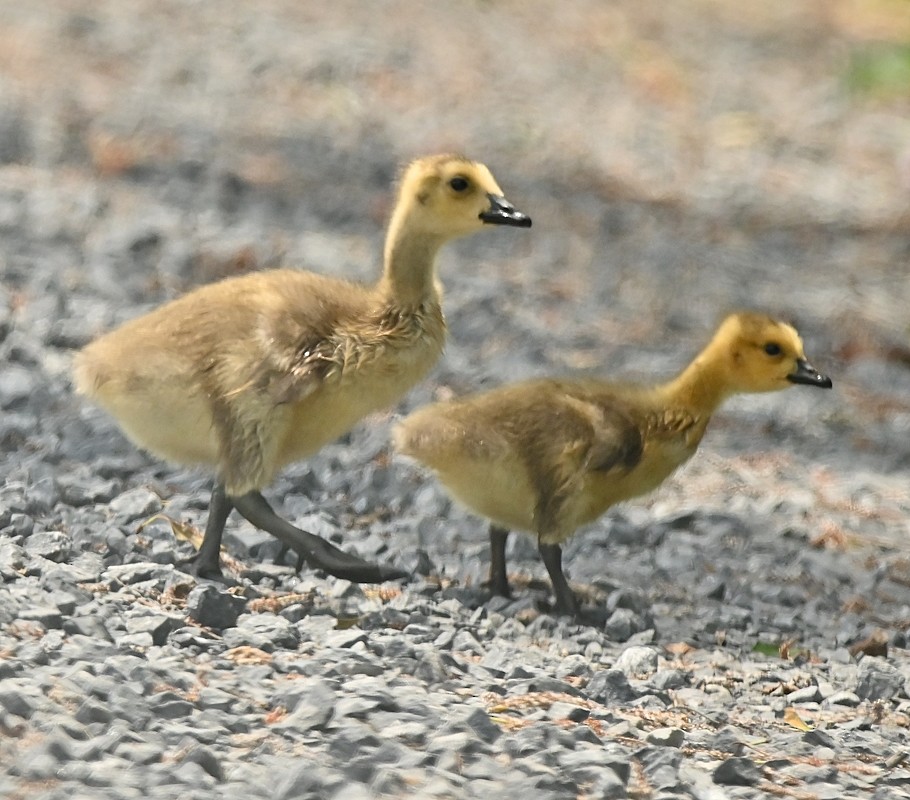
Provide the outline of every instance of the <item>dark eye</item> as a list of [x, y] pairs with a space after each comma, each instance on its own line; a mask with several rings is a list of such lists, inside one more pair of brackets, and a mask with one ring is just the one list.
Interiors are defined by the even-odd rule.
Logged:
[[767, 343], [764, 347], [764, 351], [767, 355], [772, 356], [776, 356], [781, 354], [781, 347], [776, 343]]
[[450, 180], [449, 184], [452, 189], [457, 192], [463, 192], [468, 188], [469, 184], [468, 180], [465, 178], [460, 176], [456, 176]]

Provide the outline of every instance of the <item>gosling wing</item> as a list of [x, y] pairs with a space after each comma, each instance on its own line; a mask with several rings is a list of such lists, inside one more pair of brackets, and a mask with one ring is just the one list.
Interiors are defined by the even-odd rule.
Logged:
[[634, 419], [619, 407], [563, 392], [556, 405], [540, 418], [540, 427], [530, 439], [525, 458], [530, 476], [538, 494], [536, 516], [540, 533], [561, 539], [571, 534], [585, 512], [580, 510], [586, 503], [586, 491], [591, 473], [596, 473], [599, 481], [612, 474], [627, 474], [641, 460], [643, 445], [642, 434]]
[[344, 368], [348, 335], [346, 329], [355, 320], [363, 318], [367, 313], [364, 286], [310, 273], [289, 273], [279, 297], [271, 298], [272, 307], [261, 311], [255, 332], [256, 362], [248, 380], [234, 390], [238, 393], [253, 391], [277, 406], [301, 401], [314, 392], [330, 375]]

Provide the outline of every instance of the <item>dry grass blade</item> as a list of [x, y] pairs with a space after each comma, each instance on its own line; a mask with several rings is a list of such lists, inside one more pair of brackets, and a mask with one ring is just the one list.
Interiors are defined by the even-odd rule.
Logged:
[[141, 533], [147, 526], [157, 521], [162, 520], [166, 521], [170, 526], [176, 538], [188, 542], [197, 550], [200, 548], [203, 540], [203, 533], [196, 527], [191, 524], [177, 520], [163, 513], [158, 513], [143, 521], [137, 528], [137, 533]]
[[786, 707], [783, 718], [785, 723], [796, 729], [806, 732], [813, 730], [813, 726], [810, 725], [802, 719], [793, 707]]
[[378, 599], [382, 602], [388, 602], [402, 594], [401, 586], [393, 585], [388, 586], [366, 586], [362, 587], [363, 594], [368, 598], [374, 600]]
[[255, 665], [272, 663], [272, 655], [258, 648], [244, 645], [233, 648], [225, 652], [225, 657], [239, 665]]
[[277, 613], [290, 606], [301, 602], [311, 608], [315, 600], [316, 593], [312, 591], [301, 593], [293, 593], [285, 595], [273, 597], [267, 597], [251, 600], [247, 605], [248, 610], [253, 613]]

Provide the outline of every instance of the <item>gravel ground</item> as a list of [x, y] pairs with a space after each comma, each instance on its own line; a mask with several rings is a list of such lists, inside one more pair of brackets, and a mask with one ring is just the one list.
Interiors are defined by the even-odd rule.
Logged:
[[[528, 798], [910, 798], [910, 368], [910, 95], [900, 77], [910, 30], [906, 5], [892, 0], [782, 0], [750, 6], [719, 0], [659, 4], [543, 1], [451, 4], [268, 1], [248, 7], [144, 1], [0, 3], [0, 795], [13, 800], [97, 800], [101, 798]], [[285, 472], [267, 494], [296, 523], [368, 557], [416, 569], [413, 581], [370, 588], [273, 563], [277, 544], [239, 519], [228, 523], [229, 568], [242, 589], [196, 581], [181, 569], [204, 517], [210, 478], [157, 462], [132, 448], [103, 414], [73, 397], [67, 373], [75, 347], [197, 283], [285, 263], [367, 280], [375, 276], [396, 167], [416, 154], [461, 150], [489, 164], [512, 201], [535, 219], [532, 231], [496, 231], [455, 244], [440, 259], [452, 340], [439, 368], [397, 408]], [[489, 564], [485, 529], [411, 464], [389, 452], [389, 428], [399, 414], [431, 399], [534, 375], [589, 372], [660, 378], [686, 363], [726, 311], [747, 305], [796, 320], [811, 360], [834, 378], [835, 389], [736, 399], [717, 417], [697, 457], [654, 495], [613, 510], [566, 547], [566, 568], [597, 624], [579, 625], [547, 614], [548, 585], [532, 539], [513, 537], [510, 556], [516, 599], [490, 599], [481, 584]]]

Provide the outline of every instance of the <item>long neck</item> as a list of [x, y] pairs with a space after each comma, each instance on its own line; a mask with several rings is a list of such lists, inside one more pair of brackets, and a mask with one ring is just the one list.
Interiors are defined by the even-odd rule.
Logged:
[[665, 400], [674, 405], [684, 407], [692, 411], [710, 415], [733, 393], [724, 367], [725, 359], [716, 351], [719, 345], [712, 341], [677, 377], [660, 387]]
[[445, 239], [422, 232], [414, 231], [407, 223], [407, 209], [399, 206], [390, 223], [384, 250], [384, 268], [379, 287], [385, 301], [400, 308], [414, 308], [426, 302], [439, 299], [436, 282], [435, 259]]

